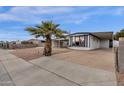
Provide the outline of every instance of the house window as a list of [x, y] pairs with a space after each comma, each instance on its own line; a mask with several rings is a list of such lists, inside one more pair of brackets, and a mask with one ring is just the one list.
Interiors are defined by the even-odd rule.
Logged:
[[78, 36], [71, 36], [70, 39], [70, 46], [81, 47], [88, 47], [88, 35], [80, 35]]

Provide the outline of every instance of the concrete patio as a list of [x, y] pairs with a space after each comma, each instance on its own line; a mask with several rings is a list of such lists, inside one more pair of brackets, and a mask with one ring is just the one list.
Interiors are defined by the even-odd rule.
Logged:
[[[85, 63], [86, 62], [82, 63], [70, 62], [70, 58], [71, 59], [69, 55], [71, 54], [71, 55], [77, 52], [77, 51], [74, 51], [73, 50], [69, 52], [55, 55], [53, 55], [50, 57], [44, 57], [44, 56], [39, 58], [27, 61], [16, 56], [11, 54], [9, 51], [0, 49], [0, 84], [1, 86], [6, 85], [27, 85], [31, 86], [38, 85], [45, 85], [52, 86], [50, 85], [61, 86], [69, 86], [90, 85], [117, 85], [116, 80], [115, 72], [114, 67], [114, 62], [112, 62], [110, 63], [112, 64], [107, 67], [111, 69], [109, 69], [97, 67], [97, 65], [95, 65], [91, 66]], [[75, 59], [82, 60], [84, 59], [77, 58], [76, 56]], [[68, 60], [64, 57], [68, 57]], [[105, 58], [100, 58], [103, 59], [107, 59]], [[75, 58], [73, 57], [71, 58], [73, 59]], [[85, 61], [87, 60], [85, 59], [83, 60]], [[92, 57], [91, 60], [93, 61]], [[78, 51], [79, 52], [81, 52], [82, 51]], [[66, 56], [61, 56], [64, 55]]]

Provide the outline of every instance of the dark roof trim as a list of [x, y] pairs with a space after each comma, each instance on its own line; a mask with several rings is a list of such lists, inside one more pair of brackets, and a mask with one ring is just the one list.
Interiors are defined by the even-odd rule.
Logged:
[[76, 33], [70, 34], [67, 36], [72, 36], [78, 34], [85, 34], [83, 35], [87, 34], [85, 35], [91, 35], [99, 39], [100, 39], [100, 38], [96, 36], [89, 32], [78, 32]]
[[69, 35], [67, 36], [72, 36], [78, 34], [76, 35], [80, 34], [78, 35], [82, 34], [86, 35], [84, 34], [88, 35], [91, 35], [99, 39], [104, 39], [94, 34], [95, 33], [101, 33], [99, 34], [106, 33], [114, 33], [111, 31], [112, 32], [108, 31], [110, 32], [77, 32]]
[[77, 34], [91, 34], [88, 32], [75, 32], [77, 33], [69, 34], [69, 36]]

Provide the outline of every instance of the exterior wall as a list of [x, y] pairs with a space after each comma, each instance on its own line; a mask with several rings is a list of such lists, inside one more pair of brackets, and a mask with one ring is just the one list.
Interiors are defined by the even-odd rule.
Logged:
[[109, 48], [109, 40], [101, 40], [95, 37], [90, 35], [90, 49], [105, 48]]
[[119, 43], [118, 54], [118, 68], [120, 73], [124, 73], [124, 56], [123, 58], [124, 54], [124, 37], [123, 39], [119, 39]]
[[119, 47], [119, 41], [115, 40], [113, 42], [113, 47]]
[[87, 47], [88, 48], [84, 47], [67, 47], [71, 49], [82, 50], [93, 50], [91, 49]]
[[68, 45], [69, 41], [67, 40], [56, 40], [52, 41], [52, 47], [64, 48], [68, 47]]
[[[89, 43], [88, 43], [89, 42], [89, 35], [88, 34], [76, 34], [72, 36], [72, 39], [70, 38], [70, 36], [67, 37], [68, 40], [69, 40], [68, 45], [70, 46], [68, 48], [70, 48], [70, 49], [76, 49], [76, 50], [90, 50], [90, 48], [89, 48]], [[87, 43], [85, 42], [85, 45], [81, 47], [81, 46], [72, 46], [72, 42], [73, 42], [73, 40], [75, 40], [75, 37], [74, 36], [82, 36], [82, 35], [88, 35], [88, 38], [87, 38]], [[84, 37], [86, 39], [86, 37]], [[73, 40], [72, 39], [73, 39]]]
[[56, 47], [56, 44], [54, 40], [52, 40], [52, 47]]
[[21, 41], [16, 41], [16, 44], [21, 44]]
[[91, 35], [89, 35], [89, 48], [91, 49], [95, 49], [100, 48], [100, 39], [97, 38]]
[[109, 48], [109, 40], [101, 40], [100, 44], [100, 48]]
[[39, 40], [35, 40], [31, 42], [34, 44], [35, 44], [40, 47], [41, 45], [42, 47], [41, 41]]
[[97, 38], [91, 35], [88, 35], [88, 47], [68, 47], [72, 49], [83, 50], [90, 50], [100, 48], [100, 39]]
[[31, 39], [26, 42], [29, 42], [34, 43], [32, 44], [39, 46], [37, 47], [42, 47], [43, 46], [41, 40], [33, 39]]
[[[86, 47], [79, 47], [73, 46], [68, 48], [80, 50], [90, 50], [100, 48], [109, 48], [110, 43], [109, 40], [102, 40], [92, 35], [88, 35], [88, 46]], [[71, 41], [69, 37], [69, 46]]]

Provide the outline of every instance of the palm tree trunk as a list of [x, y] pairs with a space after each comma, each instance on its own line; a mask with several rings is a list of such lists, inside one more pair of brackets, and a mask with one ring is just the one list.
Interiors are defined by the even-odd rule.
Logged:
[[48, 36], [47, 35], [46, 40], [44, 50], [43, 55], [47, 56], [51, 56], [52, 51], [52, 47], [51, 38]]

